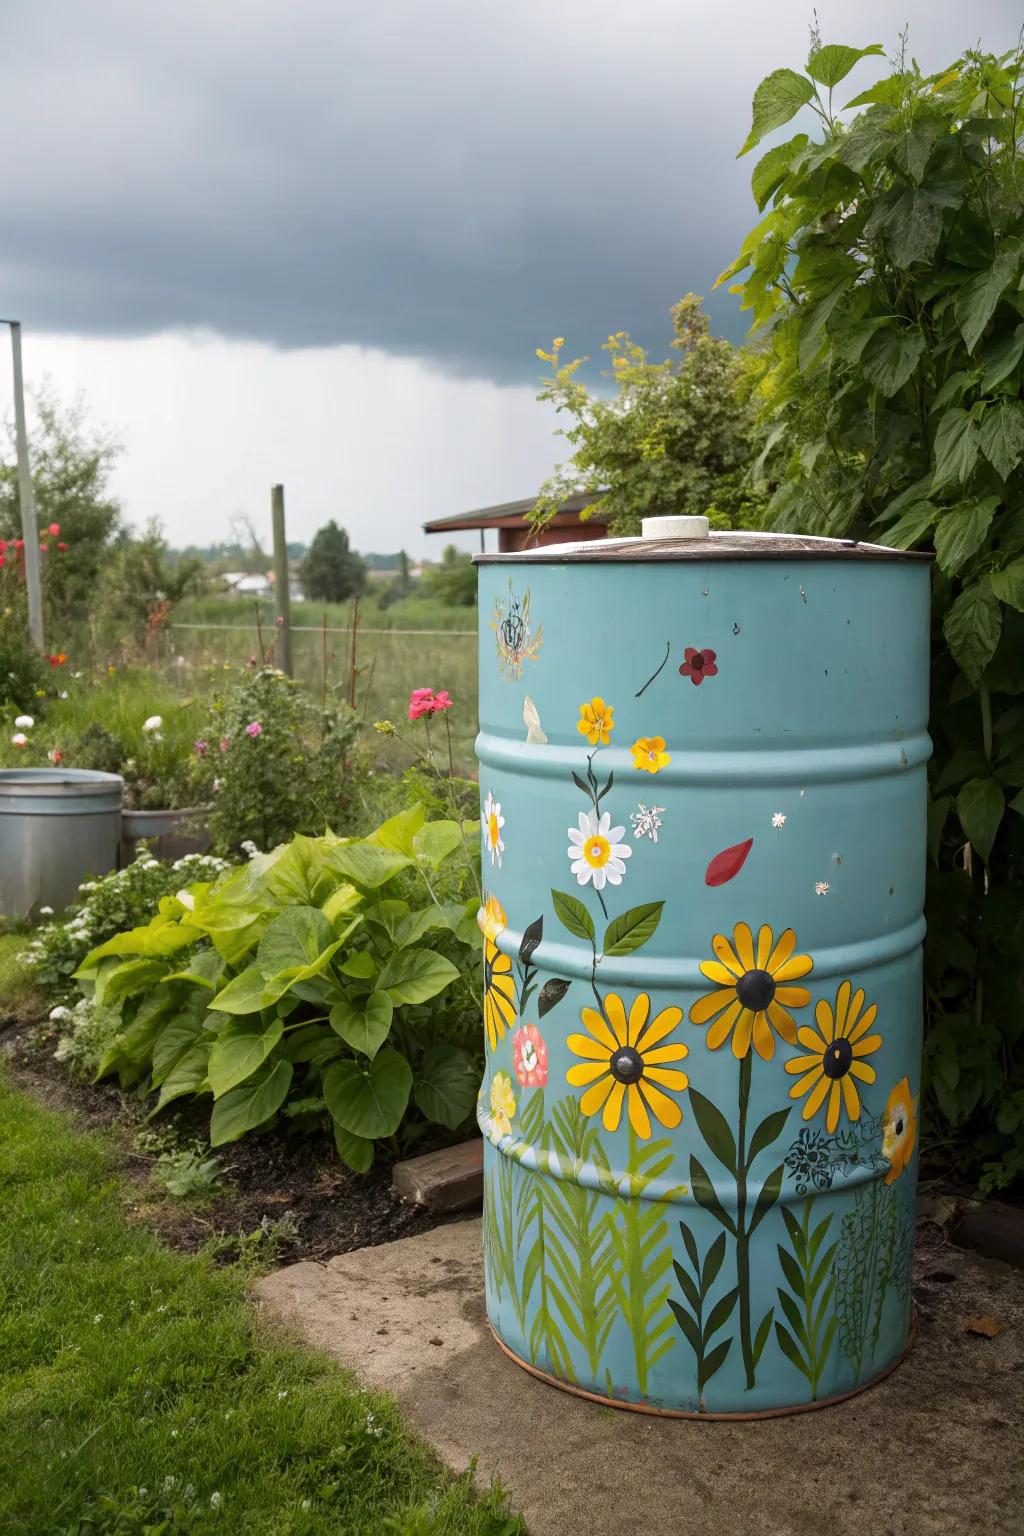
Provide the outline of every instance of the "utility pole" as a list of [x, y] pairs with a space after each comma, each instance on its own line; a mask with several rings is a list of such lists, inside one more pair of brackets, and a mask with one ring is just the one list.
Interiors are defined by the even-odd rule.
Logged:
[[293, 675], [290, 616], [289, 569], [285, 524], [284, 487], [280, 483], [272, 487], [272, 516], [274, 563], [274, 591], [279, 663], [282, 670], [289, 676]]
[[29, 630], [33, 644], [41, 653], [44, 645], [43, 614], [40, 575], [40, 549], [27, 440], [21, 348], [21, 322], [11, 320], [6, 322], [11, 331], [15, 417], [16, 443], [19, 478], [19, 498], [28, 612]]

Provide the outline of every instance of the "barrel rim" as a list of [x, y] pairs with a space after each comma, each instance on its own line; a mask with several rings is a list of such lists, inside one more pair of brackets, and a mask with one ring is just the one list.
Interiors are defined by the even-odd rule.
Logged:
[[93, 770], [53, 767], [49, 768], [20, 768], [0, 769], [0, 798], [72, 798], [108, 796], [113, 792], [121, 793], [124, 781], [121, 775]]
[[834, 539], [814, 536], [737, 530], [713, 530], [703, 539], [625, 537], [548, 545], [514, 551], [478, 553], [472, 557], [475, 565], [518, 563], [539, 564], [584, 563], [678, 563], [769, 561], [779, 562], [825, 560], [893, 561], [930, 564], [935, 558], [932, 551], [899, 549], [852, 539]]

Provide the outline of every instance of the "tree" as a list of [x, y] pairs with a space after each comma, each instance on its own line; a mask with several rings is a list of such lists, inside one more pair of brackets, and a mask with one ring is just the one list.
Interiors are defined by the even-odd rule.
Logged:
[[807, 105], [818, 119], [818, 136], [799, 133], [768, 151], [753, 168], [752, 188], [763, 217], [719, 282], [746, 273], [737, 286], [756, 326], [768, 329], [763, 368], [765, 447], [761, 460], [777, 482], [765, 519], [777, 528], [871, 539], [935, 551], [933, 681], [927, 1006], [931, 1103], [947, 1121], [964, 1127], [960, 1157], [990, 1188], [1024, 1175], [1024, 981], [1019, 963], [1024, 924], [1024, 431], [1024, 167], [1021, 156], [1024, 54], [1020, 47], [1000, 57], [970, 50], [938, 74], [924, 77], [903, 49], [893, 71], [848, 104], [863, 111], [846, 123], [833, 105], [833, 90], [859, 61], [883, 50], [826, 46], [814, 34], [805, 73], [779, 69], [757, 88], [747, 151]]
[[[48, 552], [42, 554], [45, 600], [51, 621], [61, 626], [87, 609], [94, 597], [98, 577], [106, 559], [108, 546], [121, 524], [120, 506], [109, 490], [110, 478], [121, 450], [115, 439], [88, 426], [83, 400], [64, 408], [48, 383], [33, 395], [34, 424], [30, 434], [29, 451], [39, 530]], [[15, 438], [10, 424], [8, 450], [0, 464], [0, 537], [8, 540], [20, 537], [21, 525]], [[49, 536], [46, 530], [56, 524], [60, 534]]]
[[714, 527], [753, 526], [759, 518], [761, 497], [746, 484], [756, 414], [750, 397], [754, 375], [747, 359], [726, 341], [712, 336], [699, 298], [690, 293], [672, 309], [675, 358], [656, 364], [624, 331], [610, 335], [603, 348], [610, 356], [614, 395], [592, 393], [576, 378], [585, 358], [562, 363], [563, 338], [556, 338], [549, 353], [539, 348], [537, 355], [551, 366], [551, 377], [537, 396], [573, 418], [573, 426], [559, 431], [574, 448], [571, 456], [542, 487], [531, 519], [537, 527], [549, 522], [567, 496], [579, 492], [601, 493], [583, 514], [584, 519], [599, 511], [608, 518], [611, 533], [638, 534], [642, 517], [683, 513], [708, 514]]
[[205, 567], [200, 557], [193, 555], [174, 556], [154, 523], [139, 538], [122, 534], [109, 552], [99, 584], [96, 607], [99, 628], [123, 642], [126, 638], [139, 645], [163, 629], [174, 605], [201, 588]]
[[424, 593], [450, 606], [472, 607], [476, 602], [477, 586], [476, 573], [471, 556], [450, 544], [444, 548], [440, 565], [426, 571], [423, 576], [421, 586]]
[[315, 601], [342, 602], [365, 591], [367, 577], [364, 563], [359, 555], [350, 550], [348, 534], [332, 520], [317, 532], [299, 568], [300, 581], [307, 598]]

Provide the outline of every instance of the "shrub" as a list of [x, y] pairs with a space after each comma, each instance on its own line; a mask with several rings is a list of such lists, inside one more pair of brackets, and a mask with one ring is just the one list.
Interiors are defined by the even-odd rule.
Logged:
[[362, 840], [301, 836], [210, 884], [203, 881], [164, 899], [147, 925], [122, 932], [93, 950], [77, 973], [98, 1015], [118, 1017], [118, 1028], [99, 1065], [99, 1076], [117, 1072], [123, 1084], [158, 1093], [156, 1110], [185, 1095], [212, 1095], [210, 1142], [216, 1148], [283, 1117], [299, 1127], [331, 1126], [341, 1159], [359, 1172], [371, 1166], [375, 1142], [399, 1137], [406, 1147], [421, 1139], [431, 1124], [457, 1131], [474, 1109], [479, 1073], [479, 951], [476, 821], [427, 820], [423, 804], [414, 804]]
[[122, 930], [146, 922], [161, 899], [193, 882], [216, 880], [229, 866], [225, 860], [205, 855], [189, 855], [171, 863], [158, 861], [143, 849], [132, 864], [119, 871], [83, 883], [79, 888], [79, 899], [59, 920], [49, 921], [38, 929], [22, 957], [33, 981], [56, 997], [66, 995], [72, 988], [72, 976], [90, 951]]
[[778, 528], [935, 549], [931, 791], [926, 1006], [930, 1107], [959, 1134], [956, 1156], [989, 1189], [1024, 1175], [1024, 984], [1019, 958], [1024, 929], [1024, 514], [1024, 294], [1024, 185], [1020, 169], [1024, 50], [997, 57], [972, 51], [927, 78], [907, 59], [848, 105], [865, 110], [843, 123], [832, 105], [832, 92], [858, 61], [882, 48], [822, 47], [814, 36], [805, 74], [778, 70], [758, 87], [747, 150], [807, 105], [819, 119], [817, 140], [802, 132], [768, 150], [752, 171], [754, 198], [766, 212], [721, 280], [748, 272], [739, 288], [756, 324], [770, 327], [765, 359], [766, 468], [777, 482], [767, 520]]
[[356, 750], [358, 719], [344, 704], [319, 709], [298, 684], [275, 669], [265, 667], [241, 674], [222, 699], [216, 701], [204, 733], [196, 747], [204, 795], [213, 806], [210, 822], [215, 847], [224, 854], [236, 852], [248, 841], [267, 851], [298, 832], [314, 834], [347, 828], [352, 811], [355, 781], [359, 771]]
[[0, 614], [0, 706], [11, 704], [15, 713], [35, 709], [38, 694], [46, 682], [45, 665], [29, 638], [25, 618], [18, 608], [8, 614]]

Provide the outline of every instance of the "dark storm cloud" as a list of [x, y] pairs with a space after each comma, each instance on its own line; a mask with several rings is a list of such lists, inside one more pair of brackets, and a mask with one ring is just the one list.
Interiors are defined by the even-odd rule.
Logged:
[[[592, 353], [610, 329], [626, 329], [661, 349], [671, 302], [688, 288], [706, 293], [755, 215], [747, 191], [750, 163], [733, 158], [748, 126], [751, 90], [767, 70], [803, 59], [809, 4], [663, 0], [315, 0], [125, 4], [110, 0], [8, 0], [5, 17], [3, 236], [0, 242], [0, 307], [35, 328], [120, 336], [189, 325], [292, 347], [353, 343], [423, 356], [443, 366], [506, 379], [536, 375], [533, 347], [557, 333]], [[1008, 42], [1017, 23], [1008, 0], [979, 0], [966, 23], [959, 0], [909, 4], [915, 50], [933, 68], [981, 34], [991, 46]], [[894, 43], [895, 23], [884, 0], [818, 6], [827, 38]], [[716, 325], [736, 337], [744, 327], [731, 299], [720, 294], [710, 302]]]

